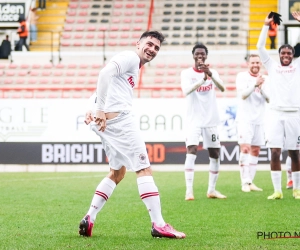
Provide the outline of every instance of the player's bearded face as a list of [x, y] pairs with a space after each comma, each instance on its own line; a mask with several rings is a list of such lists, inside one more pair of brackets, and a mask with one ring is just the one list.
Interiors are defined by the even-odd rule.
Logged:
[[261, 67], [261, 63], [259, 57], [252, 57], [249, 59], [248, 66], [249, 72], [254, 75], [257, 75], [259, 72]]

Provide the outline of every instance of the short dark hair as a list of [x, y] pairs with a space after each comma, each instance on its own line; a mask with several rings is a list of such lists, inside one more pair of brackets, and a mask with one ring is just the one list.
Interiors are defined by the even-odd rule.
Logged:
[[139, 40], [144, 39], [142, 38], [153, 37], [159, 40], [161, 44], [162, 44], [162, 43], [165, 39], [164, 35], [161, 35], [163, 34], [157, 31], [148, 31], [144, 32], [141, 36]]
[[201, 48], [205, 50], [207, 56], [208, 54], [208, 50], [206, 46], [202, 44], [197, 44], [193, 47], [192, 52], [193, 55], [195, 51], [195, 50], [199, 48]]
[[285, 44], [281, 46], [280, 47], [278, 51], [280, 55], [280, 53], [283, 48], [287, 48], [291, 50], [292, 50], [294, 56], [295, 52], [295, 50], [292, 46], [288, 44]]

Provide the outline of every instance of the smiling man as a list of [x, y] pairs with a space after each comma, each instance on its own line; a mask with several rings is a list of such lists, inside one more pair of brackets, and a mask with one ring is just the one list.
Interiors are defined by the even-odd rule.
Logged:
[[236, 79], [236, 85], [238, 100], [238, 107], [236, 120], [238, 131], [238, 142], [240, 146], [240, 155], [239, 160], [241, 184], [243, 192], [258, 191], [262, 191], [262, 189], [257, 187], [253, 182], [256, 172], [256, 168], [258, 161], [258, 157], [260, 150], [260, 146], [265, 145], [264, 130], [263, 122], [264, 124], [265, 103], [270, 101], [266, 90], [265, 78], [260, 74], [261, 64], [259, 56], [252, 53], [247, 59], [248, 71], [238, 73]]
[[227, 197], [216, 190], [216, 183], [219, 175], [220, 159], [220, 144], [218, 130], [219, 118], [215, 91], [215, 87], [223, 92], [225, 89], [217, 71], [210, 68], [209, 64], [205, 64], [208, 54], [208, 50], [206, 46], [202, 44], [198, 44], [193, 47], [192, 52], [194, 62], [194, 66], [183, 70], [181, 73], [181, 87], [183, 92], [186, 97], [187, 106], [186, 123], [187, 130], [186, 143], [187, 152], [186, 156], [184, 169], [186, 188], [185, 200], [189, 201], [194, 199], [193, 186], [195, 163], [200, 138], [202, 135], [203, 141], [203, 148], [208, 149], [209, 157], [209, 177], [207, 195], [208, 198], [226, 199]]
[[[96, 106], [86, 113], [86, 124], [91, 123], [91, 128], [101, 139], [102, 144], [109, 162], [110, 171], [108, 175], [101, 181], [97, 187], [89, 209], [87, 213], [81, 221], [79, 225], [79, 234], [88, 237], [92, 236], [92, 231], [96, 217], [105, 204], [108, 199], [112, 194], [116, 186], [124, 177], [127, 169], [136, 172], [139, 194], [149, 213], [152, 225], [151, 233], [153, 237], [185, 238], [185, 234], [177, 231], [170, 225], [164, 221], [161, 211], [160, 198], [158, 190], [153, 178], [145, 144], [138, 128], [131, 113], [133, 94], [133, 90], [138, 80], [138, 74], [140, 67], [154, 59], [159, 51], [164, 38], [161, 33], [154, 31], [149, 31], [143, 33], [136, 45], [136, 51], [125, 51], [115, 55], [105, 67], [100, 71], [97, 84], [97, 95], [91, 96], [90, 100]], [[124, 213], [115, 216], [126, 216]]]
[[[274, 189], [274, 193], [267, 198], [270, 199], [282, 199], [281, 174], [281, 168], [280, 155], [283, 148], [287, 149], [292, 161], [291, 168], [292, 166], [293, 192], [293, 197], [300, 200], [300, 161], [299, 157], [300, 141], [300, 81], [300, 58], [293, 61], [294, 55], [294, 49], [291, 45], [287, 44], [282, 45], [279, 49], [280, 64], [269, 56], [265, 47], [269, 25], [274, 19], [267, 16], [264, 21], [264, 25], [261, 32], [257, 45], [260, 57], [269, 75], [270, 87], [270, 115], [267, 139], [267, 145], [271, 150], [271, 177]], [[295, 19], [300, 22], [300, 12], [291, 13]]]

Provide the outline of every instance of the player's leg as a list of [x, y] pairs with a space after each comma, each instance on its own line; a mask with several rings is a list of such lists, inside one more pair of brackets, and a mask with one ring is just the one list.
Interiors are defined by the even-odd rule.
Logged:
[[295, 113], [290, 114], [286, 120], [285, 125], [285, 131], [286, 137], [285, 146], [287, 150], [288, 148], [288, 154], [291, 158], [292, 179], [293, 181], [293, 197], [296, 199], [300, 199], [300, 159], [299, 155], [300, 133], [300, 117], [298, 113], [297, 111], [297, 113], [293, 114]]
[[140, 197], [146, 207], [150, 217], [152, 225], [151, 233], [153, 237], [182, 238], [185, 238], [185, 234], [181, 232], [176, 231], [173, 227], [165, 222], [162, 215], [160, 197], [158, 189], [153, 178], [150, 163], [144, 141], [140, 138], [142, 138], [140, 131], [136, 126], [135, 122], [131, 117], [131, 124], [127, 125], [126, 135], [128, 138], [126, 139], [130, 142], [130, 146], [128, 146], [126, 155], [130, 163], [130, 169], [136, 172], [137, 178], [137, 184]]
[[152, 174], [151, 167], [147, 167], [149, 168], [142, 169], [136, 172], [137, 176], [137, 181], [139, 193], [141, 198], [147, 209], [149, 213], [152, 224], [152, 228], [151, 233], [153, 237], [181, 238], [185, 238], [185, 234], [181, 232], [176, 231], [173, 227], [165, 222], [162, 215], [160, 198], [158, 189], [154, 181]]
[[219, 174], [220, 162], [220, 144], [218, 131], [217, 127], [213, 127], [209, 128], [204, 128], [202, 129], [203, 141], [203, 148], [208, 149], [209, 155], [209, 177], [208, 186], [207, 197], [210, 198], [218, 198], [223, 199], [227, 198], [227, 197], [216, 190], [216, 185]]
[[257, 165], [258, 161], [258, 157], [260, 150], [260, 146], [251, 146], [251, 148], [249, 160], [249, 171], [251, 180], [250, 189], [252, 191], [263, 191], [262, 189], [258, 187], [254, 184], [254, 180], [256, 173]]
[[251, 143], [254, 136], [254, 125], [242, 121], [240, 122], [239, 122], [237, 127], [238, 129], [238, 143], [240, 146], [239, 164], [241, 183], [242, 188], [240, 189], [244, 192], [250, 192], [250, 185], [252, 181], [250, 173], [250, 163]]
[[280, 158], [281, 152], [281, 148], [271, 148], [271, 177], [274, 189], [274, 193], [270, 196], [268, 196], [268, 199], [283, 199], [281, 182], [282, 177], [281, 166]]
[[250, 192], [250, 185], [252, 181], [250, 175], [249, 163], [250, 159], [250, 148], [251, 148], [250, 144], [240, 144], [240, 151], [239, 162], [240, 174], [242, 189], [240, 189], [244, 192]]
[[250, 151], [249, 164], [249, 169], [251, 181], [250, 188], [251, 191], [263, 191], [261, 188], [257, 187], [254, 183], [254, 178], [255, 178], [259, 155], [261, 146], [265, 145], [265, 137], [264, 126], [262, 125], [252, 125], [252, 138]]
[[110, 171], [108, 175], [101, 181], [97, 187], [93, 197], [91, 203], [89, 210], [80, 223], [79, 228], [79, 234], [83, 236], [92, 236], [92, 229], [96, 219], [97, 214], [99, 213], [107, 201], [108, 199], [112, 194], [117, 184], [123, 179], [126, 172], [126, 169], [123, 165], [120, 170], [118, 170], [110, 169]]
[[195, 163], [197, 151], [197, 148], [199, 143], [199, 139], [201, 135], [201, 128], [192, 126], [187, 129], [188, 132], [186, 138], [186, 145], [187, 151], [184, 168], [185, 180], [186, 187], [185, 200], [194, 200], [193, 186], [194, 180]]
[[289, 154], [291, 158], [292, 177], [293, 185], [293, 197], [296, 199], [300, 199], [300, 173], [299, 169], [300, 163], [299, 154], [299, 150], [289, 150]]
[[85, 236], [92, 236], [92, 229], [97, 215], [103, 207], [108, 199], [112, 194], [117, 184], [123, 179], [126, 172], [126, 167], [130, 165], [125, 156], [123, 155], [127, 153], [127, 151], [123, 149], [127, 149], [128, 145], [125, 144], [128, 143], [127, 138], [123, 138], [124, 133], [122, 123], [122, 119], [117, 118], [113, 120], [107, 120], [107, 129], [103, 132], [99, 131], [97, 124], [91, 127], [96, 134], [101, 137], [102, 145], [109, 162], [110, 171], [106, 178], [101, 181], [97, 187], [95, 192], [89, 209], [87, 213], [81, 221], [79, 227], [79, 234]]
[[280, 162], [281, 149], [284, 148], [285, 135], [284, 122], [281, 118], [281, 113], [276, 111], [271, 110], [270, 113], [269, 120], [268, 135], [267, 146], [271, 151], [271, 159], [270, 163], [271, 171], [271, 177], [274, 190], [274, 193], [267, 198], [270, 199], [283, 199], [281, 181], [282, 176], [281, 169], [281, 160]]
[[193, 187], [194, 178], [195, 164], [197, 149], [197, 145], [191, 145], [187, 147], [187, 152], [186, 156], [184, 169], [185, 173], [186, 192], [185, 196], [185, 200], [194, 200]]
[[293, 187], [292, 175], [291, 162], [291, 157], [288, 155], [286, 159], [285, 166], [286, 170], [287, 182], [286, 188], [288, 189], [292, 189]]

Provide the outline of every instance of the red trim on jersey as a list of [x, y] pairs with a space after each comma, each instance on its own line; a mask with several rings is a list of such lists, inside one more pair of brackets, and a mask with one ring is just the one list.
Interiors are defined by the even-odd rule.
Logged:
[[203, 73], [205, 71], [199, 70], [193, 67], [193, 69], [194, 71], [199, 73]]
[[254, 77], [256, 77], [260, 74], [256, 74], [256, 75], [251, 73], [249, 70], [249, 74]]

